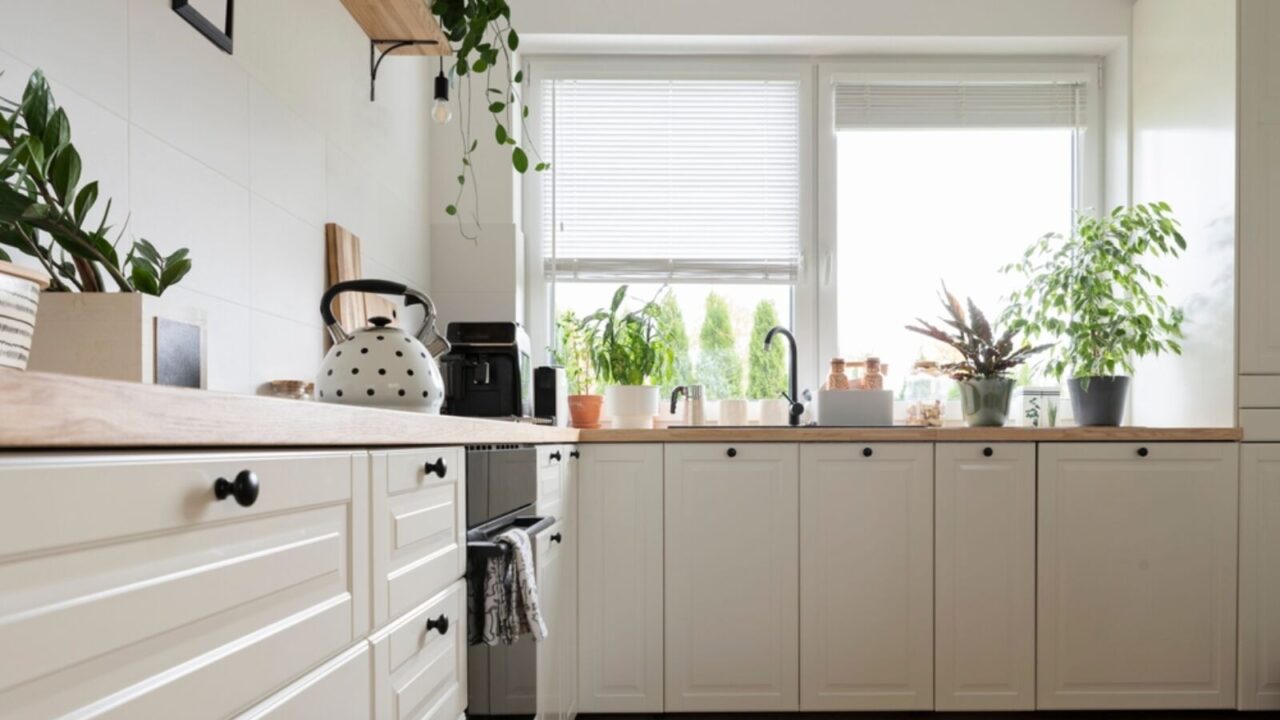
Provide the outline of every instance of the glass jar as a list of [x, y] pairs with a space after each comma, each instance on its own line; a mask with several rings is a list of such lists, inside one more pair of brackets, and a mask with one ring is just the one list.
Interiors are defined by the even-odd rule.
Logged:
[[921, 360], [913, 364], [912, 370], [905, 383], [903, 397], [906, 404], [906, 424], [910, 426], [931, 427], [942, 427], [947, 399], [948, 382], [936, 362]]

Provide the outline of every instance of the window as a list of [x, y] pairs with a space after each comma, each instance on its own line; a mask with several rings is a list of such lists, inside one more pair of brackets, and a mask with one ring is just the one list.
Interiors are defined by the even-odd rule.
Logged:
[[[687, 378], [707, 385], [711, 399], [765, 395], [765, 389], [749, 387], [750, 348], [758, 318], [776, 317], [777, 324], [792, 326], [794, 289], [802, 266], [802, 116], [803, 74], [786, 68], [714, 67], [697, 61], [681, 67], [648, 61], [603, 70], [595, 63], [550, 67], [534, 64], [534, 76], [539, 78], [535, 130], [554, 170], [537, 181], [530, 198], [537, 206], [536, 243], [539, 275], [531, 284], [531, 324], [547, 327], [566, 310], [582, 316], [606, 306], [618, 284], [629, 284], [634, 303], [650, 299], [666, 285], [684, 323], [689, 347], [688, 366], [694, 369], [729, 351], [742, 371], [723, 379], [708, 372]], [[702, 338], [722, 337], [727, 327], [733, 348], [704, 348]]]
[[883, 75], [831, 81], [833, 202], [835, 275], [829, 298], [834, 310], [824, 324], [824, 349], [844, 358], [879, 357], [890, 366], [885, 388], [899, 389], [916, 359], [947, 360], [947, 349], [902, 327], [918, 316], [931, 321], [943, 312], [937, 296], [942, 281], [961, 299], [968, 297], [993, 317], [1018, 280], [999, 271], [1020, 256], [1030, 242], [1048, 232], [1069, 232], [1087, 180], [1086, 143], [1089, 87], [1080, 76], [1022, 78], [985, 75], [971, 81], [944, 74], [939, 80], [917, 72], [906, 79]]

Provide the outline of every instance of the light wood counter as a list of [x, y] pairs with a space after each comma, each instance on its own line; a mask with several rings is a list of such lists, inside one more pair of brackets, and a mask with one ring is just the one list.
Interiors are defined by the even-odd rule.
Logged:
[[577, 430], [479, 419], [435, 416], [406, 412], [157, 386], [70, 376], [0, 369], [0, 447], [9, 448], [317, 447], [481, 444], [486, 443], [556, 443], [576, 441]]
[[694, 428], [674, 428], [655, 430], [624, 430], [604, 429], [579, 431], [579, 443], [616, 443], [639, 442], [667, 443], [690, 442], [1030, 442], [1188, 442], [1204, 441], [1237, 442], [1243, 438], [1240, 428], [1151, 428], [1147, 427], [979, 428], [960, 427], [935, 429], [902, 426], [885, 428], [787, 427], [749, 427], [719, 428], [710, 426]]

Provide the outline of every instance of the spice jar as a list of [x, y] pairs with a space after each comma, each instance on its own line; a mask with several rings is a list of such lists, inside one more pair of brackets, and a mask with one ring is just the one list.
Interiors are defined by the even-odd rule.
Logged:
[[861, 384], [863, 390], [882, 390], [884, 381], [884, 373], [888, 368], [882, 368], [880, 359], [876, 357], [868, 357], [865, 362], [866, 372]]
[[840, 358], [832, 358], [830, 362], [830, 370], [826, 384], [824, 389], [833, 390], [850, 390], [850, 382], [846, 372], [846, 363], [844, 359]]
[[906, 425], [928, 427], [942, 427], [947, 390], [945, 378], [936, 362], [922, 360], [914, 363], [912, 371], [905, 383], [903, 397], [906, 404]]

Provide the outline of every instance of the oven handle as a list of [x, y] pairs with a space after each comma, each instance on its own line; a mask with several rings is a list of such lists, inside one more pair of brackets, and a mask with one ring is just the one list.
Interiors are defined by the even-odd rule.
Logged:
[[[534, 539], [540, 532], [549, 528], [556, 522], [556, 518], [550, 514], [546, 516], [523, 516], [514, 518], [510, 524], [503, 527], [502, 531], [511, 528], [522, 528]], [[468, 553], [475, 553], [482, 557], [496, 556], [504, 553], [505, 546], [489, 540], [469, 540], [467, 544]], [[491, 535], [501, 534], [499, 532], [495, 532]]]

